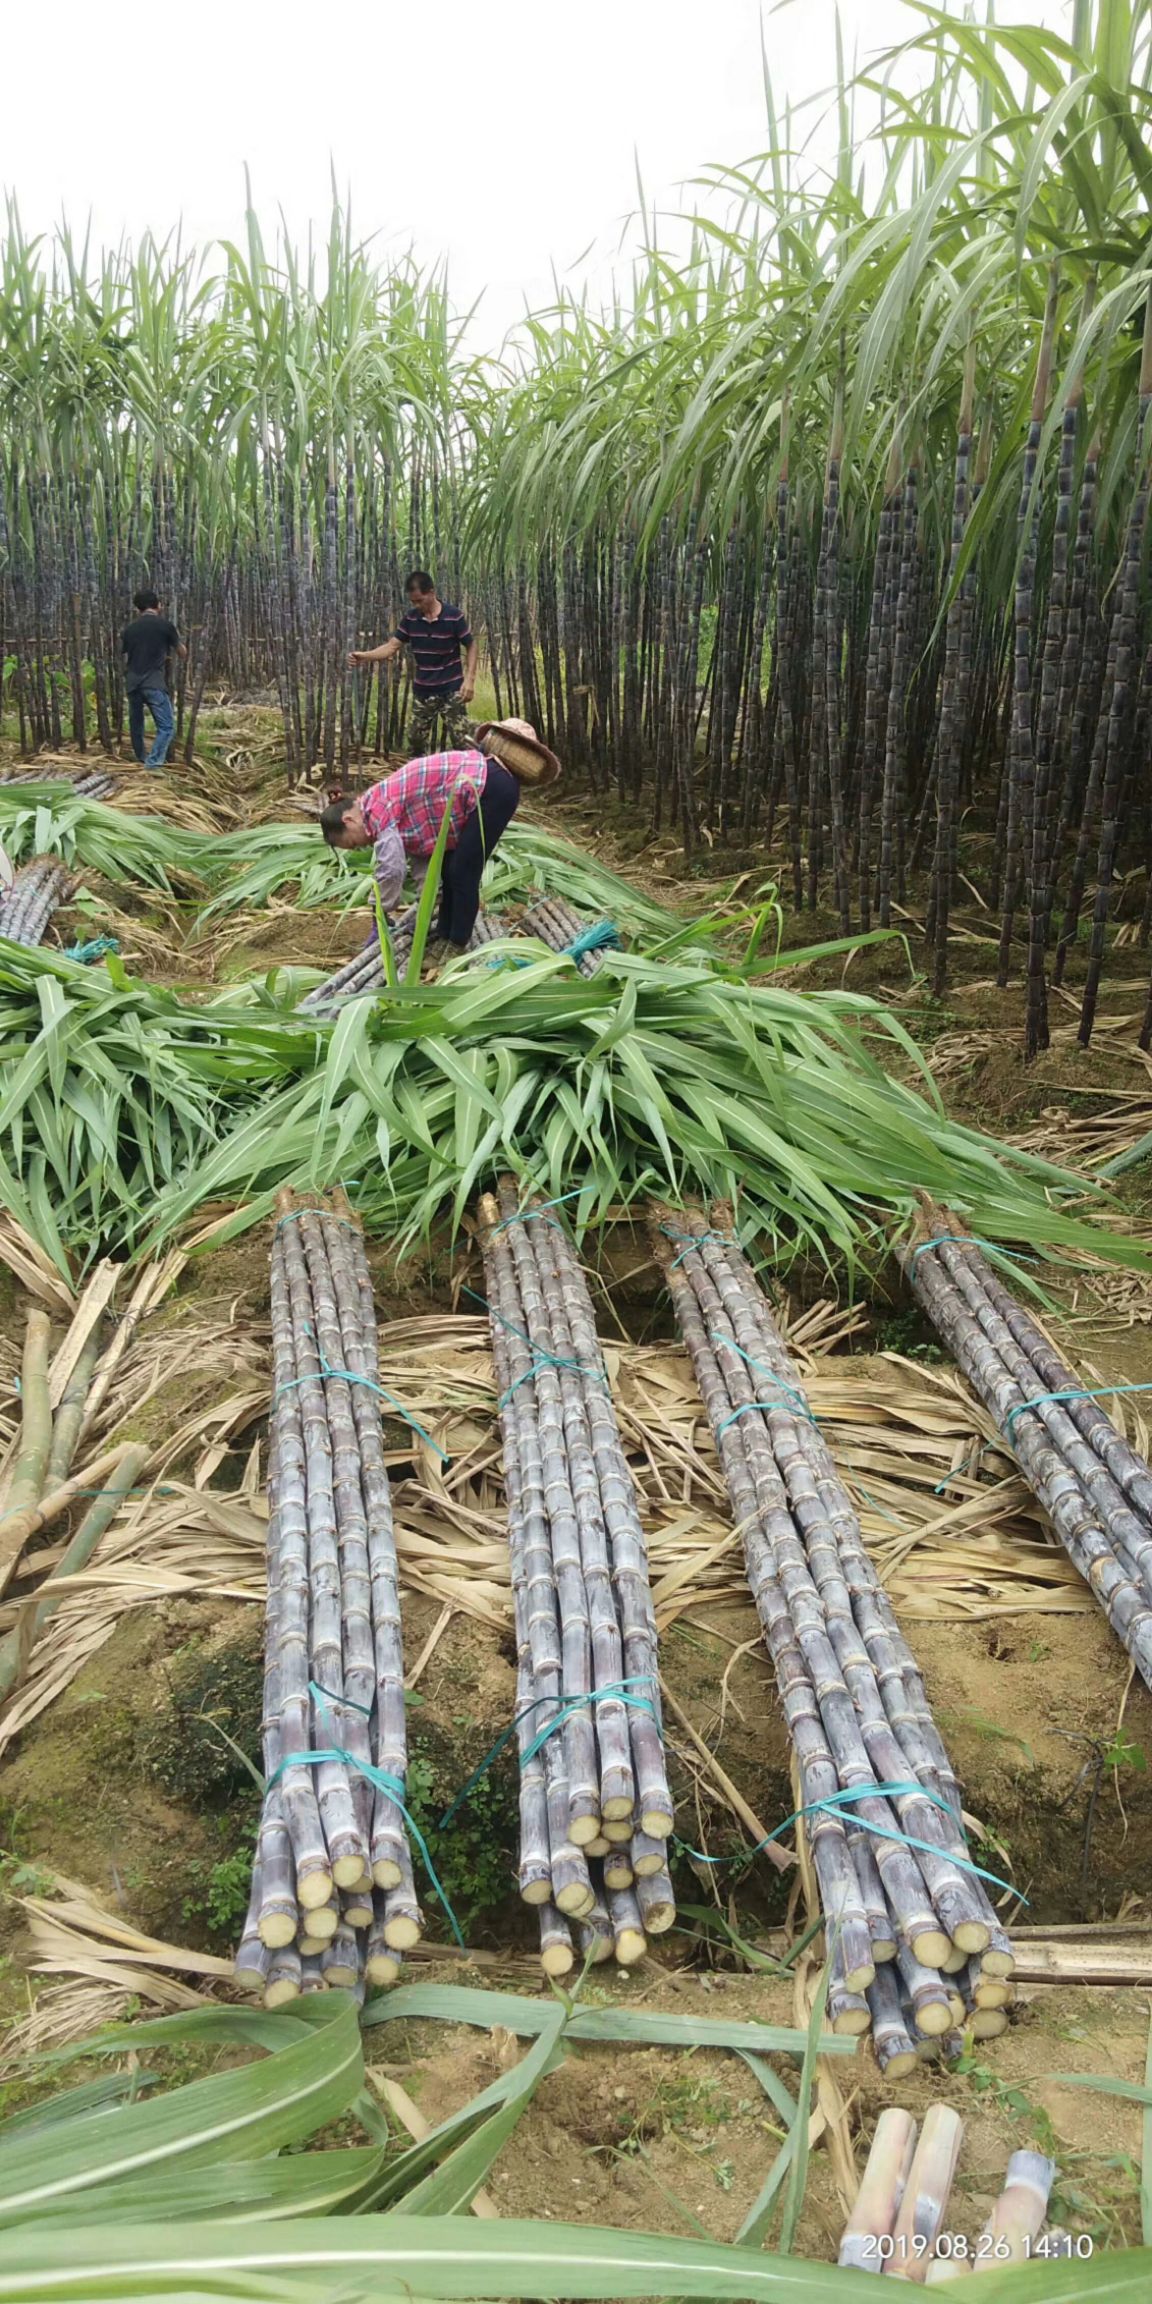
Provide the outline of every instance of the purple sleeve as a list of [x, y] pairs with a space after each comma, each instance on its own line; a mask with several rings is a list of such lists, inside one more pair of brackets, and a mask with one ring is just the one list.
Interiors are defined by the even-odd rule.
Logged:
[[461, 646], [467, 648], [473, 646], [473, 635], [468, 623], [466, 615], [461, 611], [459, 615], [459, 627], [458, 636]]
[[391, 636], [406, 643], [410, 638], [410, 619], [407, 612], [397, 624]]

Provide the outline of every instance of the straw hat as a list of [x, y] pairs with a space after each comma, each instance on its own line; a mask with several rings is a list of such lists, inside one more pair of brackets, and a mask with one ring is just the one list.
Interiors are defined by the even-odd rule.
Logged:
[[539, 740], [532, 725], [519, 718], [507, 718], [497, 722], [481, 724], [476, 730], [474, 741], [485, 754], [496, 759], [524, 785], [542, 788], [555, 782], [561, 774], [561, 765], [555, 754]]

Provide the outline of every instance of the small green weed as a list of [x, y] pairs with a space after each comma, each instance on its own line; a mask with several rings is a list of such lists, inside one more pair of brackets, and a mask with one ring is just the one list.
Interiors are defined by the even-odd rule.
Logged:
[[183, 1918], [190, 1926], [201, 1925], [209, 1937], [233, 1946], [238, 1939], [247, 1910], [251, 1884], [253, 1853], [257, 1826], [255, 1819], [243, 1827], [240, 1843], [235, 1849], [212, 1864], [200, 1860], [189, 1867], [189, 1889], [182, 1903]]

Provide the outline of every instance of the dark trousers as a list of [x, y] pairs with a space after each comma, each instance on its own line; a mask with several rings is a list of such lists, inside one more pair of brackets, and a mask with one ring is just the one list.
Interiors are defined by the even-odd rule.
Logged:
[[[166, 687], [160, 682], [128, 691], [127, 699], [130, 741], [134, 755], [141, 764], [157, 768], [164, 765], [173, 735], [175, 723], [172, 703]], [[144, 746], [146, 705], [155, 725], [155, 735], [151, 752], [146, 759]]]
[[475, 811], [465, 823], [455, 848], [444, 852], [437, 936], [459, 947], [467, 946], [477, 919], [483, 868], [516, 810], [520, 795], [520, 783], [506, 768], [489, 759], [485, 784]]

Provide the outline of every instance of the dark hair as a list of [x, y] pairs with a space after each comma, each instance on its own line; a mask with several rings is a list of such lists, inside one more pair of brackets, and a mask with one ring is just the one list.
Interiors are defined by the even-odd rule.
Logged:
[[147, 589], [140, 589], [133, 594], [133, 604], [136, 609], [141, 612], [159, 607], [159, 597], [154, 591]]
[[325, 806], [320, 815], [320, 824], [324, 840], [329, 844], [335, 844], [344, 828], [353, 803], [349, 796], [342, 796]]
[[405, 590], [409, 592], [416, 590], [422, 593], [434, 592], [435, 586], [433, 576], [425, 570], [418, 570], [411, 573], [406, 579]]

